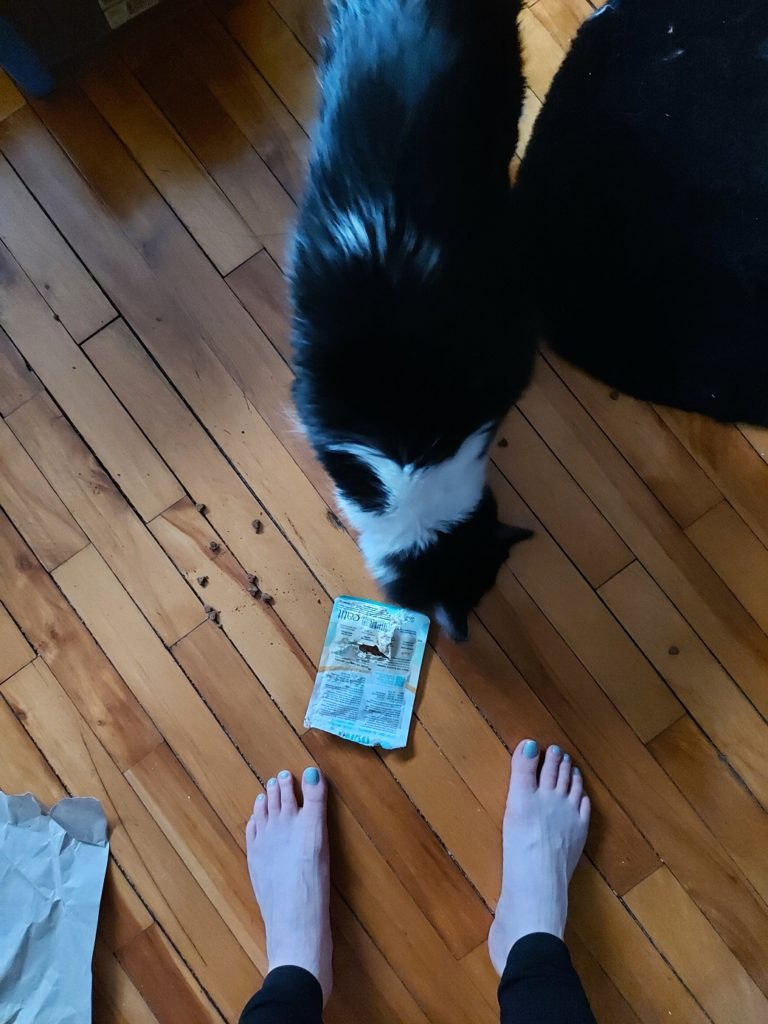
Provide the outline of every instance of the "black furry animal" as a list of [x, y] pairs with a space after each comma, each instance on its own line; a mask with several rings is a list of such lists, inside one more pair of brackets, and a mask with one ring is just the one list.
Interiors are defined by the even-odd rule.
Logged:
[[525, 225], [521, 236], [544, 337], [559, 353], [588, 372], [637, 397], [703, 413], [721, 420], [744, 420], [768, 426], [768, 3], [764, 0], [612, 0], [584, 24], [549, 93], [520, 172], [516, 197]]
[[528, 381], [534, 348], [532, 327], [522, 311], [519, 253], [509, 231], [510, 195], [508, 168], [516, 143], [523, 88], [517, 27], [519, 0], [334, 0], [321, 73], [322, 105], [314, 136], [308, 185], [301, 207], [292, 262], [293, 333], [296, 407], [315, 451], [335, 481], [342, 510], [360, 535], [360, 546], [373, 573], [393, 601], [433, 614], [456, 640], [466, 637], [468, 613], [492, 584], [513, 543], [530, 534], [498, 523], [496, 503], [484, 480], [488, 450], [495, 428]]

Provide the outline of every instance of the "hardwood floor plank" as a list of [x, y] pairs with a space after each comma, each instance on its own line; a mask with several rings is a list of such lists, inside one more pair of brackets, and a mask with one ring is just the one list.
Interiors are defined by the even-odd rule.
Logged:
[[493, 461], [504, 476], [508, 480], [593, 587], [597, 587], [634, 560], [632, 553], [520, 413], [515, 408], [508, 415], [498, 431], [503, 445], [497, 443], [492, 449]]
[[486, 596], [480, 615], [555, 718], [565, 723], [576, 749], [587, 752], [590, 765], [622, 806], [630, 809], [633, 822], [690, 893], [760, 987], [768, 990], [768, 969], [754, 951], [761, 945], [757, 937], [768, 929], [768, 908], [758, 899], [735, 864], [598, 687], [585, 672], [521, 587], [507, 580], [502, 595], [499, 589]]
[[[146, 441], [65, 329], [53, 318], [53, 314], [5, 247], [0, 242], [0, 265], [4, 278], [4, 300], [0, 313], [0, 323], [102, 462], [109, 468], [119, 467], [121, 487], [141, 514], [148, 519], [182, 496], [179, 485]], [[89, 402], [81, 401], [81, 390], [88, 391]]]
[[598, 1024], [640, 1024], [640, 1019], [599, 963], [578, 935], [566, 933], [566, 938], [573, 964], [582, 983], [592, 1010]]
[[322, 50], [322, 37], [326, 27], [327, 17], [324, 5], [318, 0], [272, 0], [272, 6], [286, 23], [311, 55], [315, 61], [320, 61]]
[[227, 276], [229, 285], [275, 347], [289, 364], [292, 359], [289, 322], [287, 286], [281, 269], [267, 251], [262, 250]]
[[305, 130], [309, 131], [314, 121], [316, 104], [315, 71], [312, 59], [267, 0], [247, 0], [226, 13], [223, 20], [232, 35]]
[[101, 1021], [110, 1021], [110, 1024], [158, 1024], [157, 1019], [145, 1002], [134, 984], [113, 954], [103, 944], [96, 942], [93, 967], [94, 981], [94, 1019]]
[[26, 364], [24, 359], [3, 330], [0, 327], [0, 415], [7, 416], [41, 390], [42, 385], [36, 375]]
[[679, 1021], [688, 1024], [709, 1024], [709, 1020], [680, 980], [645, 936], [637, 923], [587, 862], [583, 861], [573, 877], [570, 892], [570, 919], [572, 928], [608, 976], [641, 1021], [659, 1024], [663, 1021]]
[[764, 805], [768, 805], [768, 765], [764, 754], [768, 743], [768, 726], [639, 563], [634, 563], [600, 589], [600, 593], [625, 627], [667, 680], [689, 713], [727, 756]]
[[538, 0], [531, 8], [533, 15], [560, 45], [566, 53], [573, 39], [583, 21], [594, 13], [594, 7], [586, 0]]
[[[189, 8], [184, 19], [175, 18], [155, 19], [152, 27], [136, 23], [136, 36], [130, 39], [124, 33], [125, 45], [121, 47], [123, 58], [140, 80], [147, 65], [173, 60], [176, 64], [179, 76], [191, 89], [203, 107], [210, 108], [213, 101], [200, 93], [201, 83], [227, 118], [235, 125], [295, 202], [302, 190], [308, 141], [306, 134], [291, 113], [223, 26], [203, 4]], [[221, 130], [220, 121], [215, 127], [217, 132]]]
[[732, 592], [737, 597], [765, 633], [768, 629], [768, 594], [764, 582], [768, 576], [768, 551], [730, 504], [725, 500], [688, 527], [686, 533], [701, 553], [718, 573]]
[[87, 545], [89, 541], [57, 494], [35, 464], [5, 421], [0, 421], [0, 503], [46, 569], [51, 570]]
[[222, 1018], [214, 1007], [157, 925], [152, 925], [119, 951], [118, 960], [153, 1013], [158, 1024], [177, 1024], [182, 1020], [187, 1024], [221, 1024]]
[[768, 544], [768, 466], [736, 426], [719, 423], [706, 417], [682, 412], [665, 407], [658, 407], [657, 412], [736, 510], [764, 544]]
[[[461, 963], [456, 961], [423, 916], [417, 913], [405, 889], [380, 855], [366, 856], [366, 835], [342, 800], [331, 801], [329, 820], [336, 883], [363, 926], [374, 938], [389, 962], [406, 984], [429, 1019], [447, 1023], [490, 1024], [498, 1019], [498, 1014], [490, 1009]], [[444, 987], [434, 985], [434, 978], [451, 979], [450, 1000], [446, 1001]]]
[[35, 658], [35, 654], [3, 605], [0, 603], [0, 684]]
[[220, 272], [226, 274], [256, 252], [260, 246], [253, 229], [214, 181], [126, 67], [113, 59], [109, 64], [91, 72], [84, 80], [84, 89], [95, 106], [130, 151], [149, 178]]
[[137, 921], [135, 903], [139, 900], [118, 872], [116, 892], [108, 885], [104, 900], [102, 935], [112, 950], [119, 950], [150, 923], [154, 917], [219, 1007], [232, 1019], [236, 1019], [261, 978], [257, 970], [220, 915], [220, 906], [194, 875], [78, 714], [51, 674], [39, 661], [4, 684], [3, 693], [38, 746], [45, 750], [53, 768], [73, 793], [92, 795], [101, 801], [109, 823], [111, 855], [141, 896]]
[[[171, 643], [206, 619], [202, 605], [179, 575], [161, 548], [121, 494], [122, 476], [115, 462], [115, 480], [104, 470], [46, 394], [39, 394], [7, 418], [6, 422], [103, 557], [119, 578], [165, 642]], [[84, 545], [78, 544], [74, 550], [82, 550]]]
[[[153, 923], [153, 917], [133, 886], [120, 868], [111, 848], [111, 856], [108, 862], [99, 916], [98, 941], [102, 942], [110, 952], [114, 952], [126, 945]], [[114, 829], [110, 835], [110, 841], [114, 833]]]
[[[32, 793], [44, 804], [49, 807], [68, 795], [38, 748], [34, 744], [5, 699], [0, 699], [0, 733], [3, 743], [3, 756], [0, 760], [0, 789], [8, 794]], [[5, 698], [5, 686], [0, 689], [0, 698]]]
[[681, 527], [686, 528], [722, 500], [720, 491], [651, 406], [615, 391], [546, 350], [546, 358], [561, 378], [611, 440], [672, 517]]
[[[240, 944], [264, 975], [268, 969], [263, 926], [253, 895], [244, 858], [244, 834], [239, 837], [239, 844], [206, 800], [198, 787], [167, 745], [162, 745], [126, 773], [128, 781]], [[257, 785], [255, 778], [247, 791], [239, 791], [237, 795], [242, 805], [243, 832], [255, 798]]]
[[530, 526], [536, 535], [529, 541], [514, 548], [507, 569], [503, 569], [496, 582], [501, 594], [516, 576], [640, 738], [644, 742], [661, 731], [682, 714], [682, 708], [653, 667], [627, 636], [610, 612], [501, 475], [493, 469], [490, 476], [503, 521]]
[[757, 1021], [768, 1017], [768, 1001], [666, 867], [662, 867], [625, 896], [625, 901], [665, 957], [716, 1024], [741, 1024], [745, 1021]]
[[0, 512], [0, 577], [4, 581], [3, 600], [10, 613], [23, 630], [26, 637], [43, 659], [120, 768], [125, 769], [161, 742], [157, 730], [52, 581], [5, 515]]
[[[136, 71], [144, 87], [165, 115], [249, 229], [251, 237], [258, 241], [261, 237], [286, 231], [296, 215], [294, 202], [237, 125], [233, 122], [193, 68], [172, 44], [167, 50], [167, 59], [160, 61], [154, 60], [140, 65]], [[240, 259], [226, 268], [218, 266], [224, 275], [255, 254], [255, 247]]]
[[521, 41], [524, 54], [535, 54], [535, 59], [524, 61], [524, 72], [529, 86], [539, 100], [544, 101], [552, 81], [562, 61], [564, 54], [564, 47], [543, 22], [535, 17], [532, 8], [524, 6], [518, 20]]
[[669, 517], [584, 410], [550, 370], [540, 363], [532, 385], [520, 403], [522, 410], [632, 550], [660, 586], [749, 697], [765, 714], [768, 710], [768, 640], [684, 534]]
[[81, 342], [114, 318], [116, 314], [110, 303], [4, 158], [0, 157], [0, 187], [4, 199], [0, 206], [0, 237], [17, 262], [76, 341]]
[[240, 823], [245, 824], [250, 808], [247, 798], [255, 783], [248, 767], [172, 657], [101, 557], [93, 548], [88, 548], [58, 569], [55, 576], [57, 582], [110, 659], [130, 690], [141, 703], [208, 799], [236, 834]]
[[411, 994], [347, 905], [334, 888], [331, 900], [332, 929], [334, 937], [334, 987], [335, 997], [325, 1012], [330, 1024], [336, 1019], [340, 1022], [381, 1020], [381, 1024], [389, 1024], [393, 1021], [406, 1021], [410, 1024], [428, 1024], [428, 1020]]
[[768, 816], [734, 771], [730, 770], [727, 761], [702, 733], [690, 717], [686, 716], [657, 737], [649, 745], [650, 750], [744, 873], [764, 901], [768, 904]]

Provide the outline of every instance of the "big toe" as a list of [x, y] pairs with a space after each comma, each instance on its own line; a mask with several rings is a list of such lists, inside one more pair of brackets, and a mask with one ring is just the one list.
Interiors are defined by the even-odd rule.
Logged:
[[520, 743], [513, 754], [510, 783], [510, 790], [535, 791], [537, 784], [537, 771], [539, 760], [539, 749], [536, 741], [529, 739]]

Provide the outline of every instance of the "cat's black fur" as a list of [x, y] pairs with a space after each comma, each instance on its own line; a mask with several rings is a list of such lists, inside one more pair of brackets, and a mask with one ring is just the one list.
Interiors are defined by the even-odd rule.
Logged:
[[584, 24], [549, 93], [520, 172], [516, 201], [526, 221], [525, 250], [545, 338], [558, 352], [592, 374], [633, 395], [726, 420], [745, 420], [768, 426], [768, 2], [758, 0], [614, 0]]
[[[330, 449], [333, 444], [363, 444], [404, 465], [429, 466], [451, 457], [466, 438], [484, 424], [497, 425], [528, 381], [535, 342], [530, 323], [521, 313], [520, 254], [509, 230], [509, 162], [515, 150], [523, 90], [517, 27], [519, 0], [335, 0], [330, 6], [330, 28], [321, 69], [321, 111], [314, 135], [308, 185], [301, 207], [292, 262], [294, 319], [295, 403], [316, 452], [345, 498], [370, 511], [383, 510], [389, 499], [377, 477], [357, 457]], [[430, 612], [440, 608], [440, 618], [456, 638], [466, 635], [466, 615], [492, 583], [513, 542], [529, 534], [499, 527], [493, 497], [488, 490], [470, 519], [442, 533], [428, 549], [391, 555], [384, 587], [398, 602]], [[362, 210], [368, 251], [354, 251], [337, 229], [338, 211]], [[381, 231], [381, 210], [386, 210], [386, 232]]]

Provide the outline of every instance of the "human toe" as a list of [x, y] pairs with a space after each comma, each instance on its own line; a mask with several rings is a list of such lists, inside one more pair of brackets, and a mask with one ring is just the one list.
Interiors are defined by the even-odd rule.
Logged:
[[540, 788], [547, 790], [553, 790], [557, 784], [560, 766], [562, 759], [562, 752], [559, 746], [553, 745], [547, 749], [541, 771], [540, 778]]
[[281, 805], [281, 798], [280, 789], [276, 778], [273, 777], [268, 780], [266, 788], [267, 810], [269, 816], [276, 816], [280, 813]]
[[570, 801], [578, 808], [583, 794], [583, 777], [578, 767], [573, 767], [571, 777], [569, 796]]
[[318, 768], [311, 766], [304, 770], [302, 777], [302, 792], [304, 809], [320, 814], [324, 813], [325, 804], [327, 793], [327, 786], [325, 778]]
[[528, 739], [521, 742], [513, 753], [510, 782], [510, 790], [516, 789], [531, 792], [535, 791], [537, 784], [537, 770], [539, 762], [539, 748], [536, 740]]
[[278, 775], [278, 787], [280, 795], [281, 811], [290, 813], [297, 811], [297, 804], [294, 786], [294, 782], [292, 774], [287, 770], [281, 770]]
[[556, 785], [556, 789], [558, 793], [564, 796], [568, 794], [571, 781], [572, 765], [571, 757], [568, 753], [564, 753], [559, 765]]

